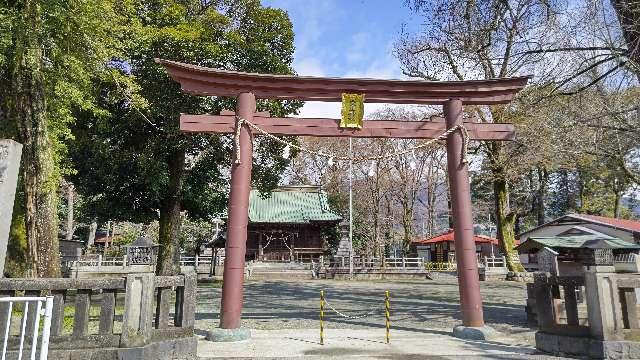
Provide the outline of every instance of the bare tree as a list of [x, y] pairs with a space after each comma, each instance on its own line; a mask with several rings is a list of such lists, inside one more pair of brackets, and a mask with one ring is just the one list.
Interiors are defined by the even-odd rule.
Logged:
[[[558, 20], [546, 0], [490, 1], [468, 1], [463, 3], [451, 0], [428, 1], [417, 0], [409, 2], [411, 6], [422, 14], [429, 27], [421, 36], [408, 36], [398, 44], [396, 53], [403, 65], [405, 74], [432, 80], [454, 79], [458, 80], [499, 78], [519, 75], [538, 69], [539, 81], [544, 81], [552, 76], [547, 66], [541, 66], [542, 55], [527, 52], [537, 44], [562, 43], [562, 38], [558, 36]], [[523, 267], [514, 255], [515, 240], [514, 227], [518, 213], [511, 207], [508, 170], [511, 158], [506, 157], [505, 144], [498, 142], [481, 144], [491, 172], [498, 235], [502, 251], [507, 256], [509, 269], [513, 271], [523, 271]], [[490, 122], [513, 122], [513, 110], [508, 105], [466, 109], [483, 121]]]

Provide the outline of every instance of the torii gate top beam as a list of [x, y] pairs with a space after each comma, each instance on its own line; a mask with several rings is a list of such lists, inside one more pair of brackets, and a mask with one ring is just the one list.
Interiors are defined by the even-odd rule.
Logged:
[[342, 93], [366, 93], [365, 102], [370, 103], [429, 104], [442, 104], [451, 99], [460, 99], [464, 105], [488, 105], [509, 103], [519, 91], [523, 89], [530, 77], [519, 77], [500, 79], [457, 81], [387, 80], [347, 78], [331, 78], [247, 73], [227, 71], [156, 58], [156, 62], [163, 65], [173, 79], [180, 83], [183, 91], [190, 94], [202, 96], [230, 96], [234, 97], [243, 92], [251, 92], [258, 98], [266, 99], [341, 102]]

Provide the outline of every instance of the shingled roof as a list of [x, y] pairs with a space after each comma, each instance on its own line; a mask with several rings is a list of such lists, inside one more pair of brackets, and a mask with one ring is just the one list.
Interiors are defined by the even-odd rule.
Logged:
[[614, 237], [594, 235], [580, 235], [576, 236], [566, 236], [544, 237], [533, 237], [529, 238], [516, 248], [519, 251], [527, 251], [533, 248], [537, 248], [548, 247], [553, 249], [564, 248], [579, 248], [602, 249], [625, 249], [636, 250], [640, 249], [640, 245], [630, 243]]
[[593, 215], [572, 213], [560, 217], [550, 221], [542, 225], [537, 226], [521, 233], [517, 235], [517, 238], [527, 238], [529, 233], [546, 226], [572, 221], [584, 222], [588, 223], [597, 224], [611, 228], [624, 230], [632, 233], [636, 233], [640, 234], [640, 222], [638, 221], [614, 218]]
[[278, 188], [264, 197], [256, 190], [252, 190], [250, 194], [249, 213], [249, 221], [252, 223], [285, 223], [304, 224], [314, 222], [339, 222], [343, 218], [330, 210], [326, 194], [316, 186], [289, 186]]
[[613, 218], [593, 215], [583, 214], [570, 214], [569, 216], [586, 220], [592, 222], [599, 223], [617, 228], [636, 232], [640, 232], [640, 222], [638, 221], [623, 219]]
[[[415, 245], [423, 245], [444, 242], [454, 242], [454, 230], [450, 229], [443, 233], [427, 239], [416, 239], [411, 242]], [[498, 246], [498, 239], [483, 235], [478, 235], [474, 234], [474, 243], [490, 243]]]

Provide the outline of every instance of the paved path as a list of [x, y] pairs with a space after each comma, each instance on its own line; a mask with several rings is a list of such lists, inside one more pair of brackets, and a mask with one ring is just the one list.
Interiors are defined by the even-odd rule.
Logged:
[[326, 331], [325, 344], [320, 346], [317, 329], [285, 329], [283, 330], [254, 330], [250, 340], [233, 343], [213, 343], [201, 339], [198, 346], [198, 356], [202, 359], [267, 359], [271, 358], [308, 359], [343, 359], [347, 358], [368, 359], [458, 359], [462, 358], [485, 359], [552, 359], [542, 355], [535, 355], [533, 348], [525, 346], [516, 346], [504, 344], [499, 338], [494, 341], [474, 341], [462, 340], [437, 332], [427, 332], [393, 331], [390, 345], [384, 342], [384, 331], [361, 329], [334, 329]]
[[[327, 309], [327, 328], [370, 329], [384, 329], [384, 291], [389, 290], [391, 294], [391, 314], [393, 329], [420, 332], [430, 330], [449, 332], [457, 325], [461, 324], [458, 288], [457, 281], [341, 281], [317, 280], [313, 281], [271, 281], [247, 282], [245, 288], [245, 299], [243, 313], [243, 327], [262, 330], [294, 329], [314, 329], [318, 327], [319, 293], [323, 288], [328, 302], [338, 310], [350, 315], [362, 315], [371, 310], [377, 311], [371, 316], [355, 320], [343, 318]], [[509, 333], [512, 345], [534, 345], [534, 330], [526, 323], [525, 304], [526, 290], [525, 283], [501, 282], [481, 282], [486, 323], [501, 332]], [[218, 326], [218, 319], [221, 289], [203, 286], [198, 287], [196, 331], [202, 336], [207, 329]]]
[[[347, 281], [317, 280], [312, 281], [252, 281], [245, 283], [245, 299], [243, 313], [243, 326], [252, 330], [253, 338], [245, 342], [217, 344], [201, 340], [198, 351], [201, 358], [267, 358], [274, 357], [315, 359], [320, 358], [342, 358], [348, 355], [355, 358], [416, 359], [433, 358], [446, 359], [467, 356], [474, 358], [549, 358], [533, 355], [535, 329], [527, 324], [524, 308], [526, 293], [525, 284], [512, 282], [481, 282], [485, 322], [503, 335], [491, 342], [464, 341], [450, 336], [453, 326], [461, 324], [457, 281], [453, 280], [431, 281], [427, 280], [405, 281]], [[218, 320], [221, 288], [198, 286], [196, 333], [202, 337], [208, 329], [218, 326]], [[319, 293], [322, 288], [330, 304], [340, 311], [350, 315], [362, 315], [374, 309], [373, 315], [360, 319], [346, 319], [326, 309], [326, 346], [319, 345], [318, 333]], [[389, 290], [391, 295], [392, 344], [384, 344], [384, 290]]]

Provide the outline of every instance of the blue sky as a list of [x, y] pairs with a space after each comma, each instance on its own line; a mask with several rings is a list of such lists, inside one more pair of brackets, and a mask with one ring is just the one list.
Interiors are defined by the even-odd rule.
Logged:
[[[403, 27], [412, 34], [419, 30], [420, 18], [404, 5], [402, 0], [263, 0], [263, 5], [283, 9], [288, 12], [294, 27], [296, 49], [294, 59], [294, 68], [300, 75], [317, 76], [390, 78], [403, 78], [399, 63], [392, 53], [394, 44], [399, 38]], [[340, 104], [332, 104], [307, 102], [300, 115], [310, 117], [339, 117]], [[368, 114], [381, 106], [374, 104], [367, 104], [365, 108]]]

